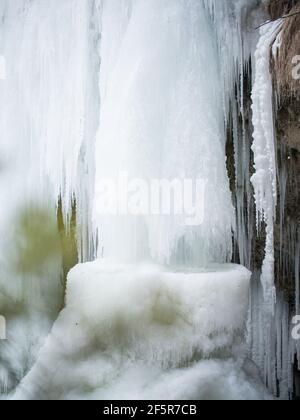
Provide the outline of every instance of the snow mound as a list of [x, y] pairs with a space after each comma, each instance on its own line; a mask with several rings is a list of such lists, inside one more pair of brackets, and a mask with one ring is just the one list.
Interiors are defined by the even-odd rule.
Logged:
[[235, 347], [243, 333], [248, 306], [248, 293], [250, 274], [245, 268], [234, 265], [215, 266], [203, 272], [186, 271], [171, 272], [161, 267], [148, 265], [135, 266], [123, 266], [104, 260], [76, 266], [69, 274], [66, 307], [57, 321], [35, 365], [21, 384], [14, 397], [20, 399], [59, 399], [82, 398], [86, 399], [139, 398], [192, 398], [206, 399], [211, 397], [235, 399], [260, 396], [253, 386], [245, 380], [246, 376], [235, 362], [231, 361]]

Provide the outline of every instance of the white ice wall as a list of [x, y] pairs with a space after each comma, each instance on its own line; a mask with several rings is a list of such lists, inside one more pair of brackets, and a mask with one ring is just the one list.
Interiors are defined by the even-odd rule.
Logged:
[[[62, 304], [61, 260], [59, 255], [44, 264], [37, 260], [35, 274], [21, 273], [16, 269], [17, 249], [16, 243], [26, 249], [27, 244], [20, 243], [23, 239], [18, 232], [21, 214], [29, 219], [36, 208], [46, 212], [48, 219], [44, 220], [46, 230], [56, 226], [56, 210], [58, 197], [61, 193], [65, 222], [69, 217], [72, 198], [76, 197], [77, 205], [78, 247], [80, 259], [86, 260], [92, 257], [90, 200], [93, 194], [93, 149], [99, 110], [98, 78], [99, 60], [97, 49], [99, 20], [98, 16], [99, 2], [70, 0], [13, 0], [0, 0], [0, 54], [4, 58], [6, 70], [6, 80], [0, 80], [0, 185], [1, 197], [0, 220], [0, 313], [7, 315], [8, 342], [0, 342], [0, 392], [4, 388], [10, 389], [30, 367], [35, 358], [37, 350]], [[47, 248], [48, 243], [40, 243], [41, 247]], [[36, 239], [40, 232], [36, 232]]]
[[101, 110], [96, 150], [96, 189], [102, 178], [117, 180], [119, 172], [126, 171], [131, 179], [141, 178], [146, 180], [183, 178], [200, 179], [207, 183], [203, 199], [204, 221], [200, 226], [186, 227], [182, 217], [104, 217], [95, 210], [95, 222], [99, 229], [99, 255], [134, 260], [151, 258], [159, 262], [201, 266], [212, 261], [225, 262], [231, 259], [231, 238], [233, 223], [233, 210], [226, 168], [222, 97], [222, 84], [219, 76], [220, 66], [217, 47], [209, 18], [201, 0], [175, 0], [129, 1], [104, 0], [100, 54], [102, 66], [100, 76]]

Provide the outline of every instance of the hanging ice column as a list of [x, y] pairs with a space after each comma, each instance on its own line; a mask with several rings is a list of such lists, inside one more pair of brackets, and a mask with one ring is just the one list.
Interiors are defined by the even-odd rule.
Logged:
[[275, 139], [273, 113], [273, 94], [272, 81], [270, 71], [270, 49], [274, 42], [280, 29], [281, 22], [276, 22], [262, 28], [260, 38], [255, 55], [255, 77], [252, 95], [253, 107], [253, 123], [254, 129], [252, 149], [254, 153], [255, 173], [252, 178], [255, 194], [257, 214], [257, 225], [260, 226], [262, 222], [265, 222], [266, 228], [266, 249], [261, 278], [264, 293], [264, 297], [267, 311], [273, 313], [276, 296], [276, 291], [274, 283], [274, 223], [276, 215], [277, 193], [276, 166]]
[[[7, 206], [0, 213], [1, 220], [3, 215], [9, 218], [21, 206], [40, 201], [42, 205], [51, 205], [54, 209], [59, 195], [61, 195], [65, 219], [70, 216], [72, 199], [76, 197], [79, 246], [80, 257], [84, 260], [90, 258], [91, 254], [86, 232], [90, 230], [86, 219], [90, 219], [90, 198], [93, 193], [93, 169], [92, 165], [93, 149], [98, 120], [98, 96], [95, 92], [95, 81], [98, 69], [95, 50], [91, 51], [96, 30], [90, 30], [92, 20], [93, 6], [92, 2], [72, 0], [53, 0], [49, 2], [25, 0], [12, 1], [1, 0], [0, 13], [3, 8], [3, 16], [0, 29], [0, 53], [5, 58], [7, 78], [1, 85], [0, 110], [0, 128], [2, 135], [0, 139], [1, 162], [6, 171], [1, 171], [2, 192]], [[7, 174], [9, 182], [3, 180]], [[13, 182], [14, 194], [11, 194]], [[9, 204], [13, 209], [6, 209]]]
[[254, 187], [257, 215], [257, 225], [259, 229], [264, 222], [266, 233], [265, 257], [263, 262], [260, 280], [262, 287], [263, 296], [256, 295], [255, 288], [253, 288], [252, 297], [255, 313], [252, 308], [251, 321], [252, 329], [258, 331], [257, 336], [252, 336], [252, 357], [263, 373], [265, 382], [273, 394], [276, 395], [280, 386], [281, 396], [288, 398], [288, 389], [290, 381], [289, 367], [286, 362], [288, 358], [288, 318], [286, 305], [278, 303], [276, 308], [276, 295], [274, 267], [275, 263], [274, 242], [274, 224], [276, 216], [277, 194], [277, 184], [275, 138], [273, 114], [273, 97], [272, 78], [270, 70], [270, 59], [271, 49], [280, 31], [281, 21], [264, 26], [261, 28], [259, 41], [255, 52], [254, 71], [254, 80], [252, 96], [253, 124], [254, 128], [252, 149], [254, 153], [255, 173], [252, 178], [252, 183]]
[[58, 196], [61, 195], [65, 219], [70, 216], [72, 199], [76, 197], [79, 254], [82, 261], [91, 257], [91, 249], [88, 239], [93, 181], [93, 167], [90, 163], [98, 120], [98, 98], [97, 89], [98, 63], [96, 59], [97, 52], [93, 42], [97, 26], [91, 24], [94, 2], [79, 0], [0, 0], [0, 80], [0, 102], [0, 194], [1, 198], [0, 219], [0, 314], [7, 317], [7, 341], [0, 341], [0, 400], [2, 391], [10, 390], [34, 363], [38, 350], [49, 330], [61, 307], [63, 298], [60, 243], [56, 226], [56, 212]]
[[[160, 263], [202, 266], [210, 262], [227, 262], [231, 256], [231, 238], [233, 222], [233, 209], [225, 162], [225, 139], [223, 125], [222, 95], [217, 50], [212, 31], [202, 2], [194, 0], [185, 1], [163, 0], [151, 0], [127, 1], [105, 0], [103, 4], [103, 14], [100, 85], [102, 108], [96, 151], [96, 223], [99, 229], [99, 256], [114, 257], [120, 259], [135, 260], [151, 258]], [[126, 173], [129, 179], [147, 180], [149, 186], [153, 180], [185, 180], [202, 181], [202, 194], [196, 194], [196, 214], [204, 214], [203, 223], [189, 227], [184, 216], [160, 216], [151, 214], [152, 196], [144, 207], [145, 217], [129, 217], [126, 205], [118, 203], [116, 213], [123, 217], [104, 217], [97, 211], [105, 199], [101, 191], [103, 180], [108, 178], [120, 186], [120, 176]], [[135, 201], [141, 184], [136, 182], [134, 190], [128, 191], [128, 196]], [[121, 188], [124, 192], [124, 183]]]

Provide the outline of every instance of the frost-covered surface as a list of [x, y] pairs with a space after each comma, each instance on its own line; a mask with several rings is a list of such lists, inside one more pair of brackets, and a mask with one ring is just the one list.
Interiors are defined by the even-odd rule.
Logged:
[[[261, 27], [259, 41], [255, 52], [254, 71], [254, 77], [252, 97], [253, 124], [254, 128], [252, 148], [254, 155], [255, 172], [251, 180], [254, 187], [257, 217], [257, 228], [260, 229], [263, 222], [266, 230], [266, 237], [265, 254], [260, 279], [262, 287], [263, 299], [259, 299], [257, 294], [251, 294], [259, 300], [252, 302], [258, 310], [259, 322], [255, 322], [256, 315], [251, 321], [253, 328], [259, 328], [262, 332], [254, 339], [253, 358], [263, 371], [265, 380], [271, 390], [277, 394], [277, 379], [281, 385], [286, 382], [285, 386], [280, 386], [281, 396], [286, 398], [290, 381], [288, 370], [290, 364], [286, 362], [289, 356], [288, 347], [289, 337], [285, 335], [289, 334], [287, 310], [282, 302], [276, 306], [276, 295], [274, 265], [275, 261], [274, 252], [274, 224], [276, 216], [277, 196], [277, 182], [276, 145], [273, 110], [273, 94], [272, 79], [270, 69], [270, 56], [274, 42], [276, 41], [281, 27], [281, 21]], [[286, 320], [277, 315], [282, 314], [284, 309]], [[281, 343], [281, 336], [285, 338]]]
[[[56, 224], [56, 206], [58, 197], [61, 193], [65, 219], [67, 220], [73, 194], [77, 197], [78, 245], [81, 260], [85, 260], [91, 256], [92, 245], [89, 239], [90, 211], [90, 200], [92, 193], [93, 166], [86, 163], [93, 154], [98, 109], [97, 80], [97, 48], [94, 44], [94, 31], [90, 30], [93, 2], [72, 0], [13, 0], [0, 0], [0, 53], [5, 61], [6, 79], [0, 81], [0, 181], [1, 198], [0, 219], [0, 313], [7, 317], [8, 341], [0, 341], [0, 393], [15, 386], [32, 365], [40, 345], [47, 334], [62, 305], [61, 258], [56, 254], [45, 261], [36, 260], [32, 272], [23, 272], [17, 267], [18, 249], [25, 250], [27, 238], [21, 236], [19, 230], [22, 217], [28, 221], [36, 215], [36, 209], [42, 209], [47, 216], [42, 227], [33, 233], [33, 240], [38, 241], [41, 229], [49, 229]], [[39, 249], [47, 248], [50, 243], [39, 243]]]
[[108, 257], [115, 257], [129, 260], [151, 258], [160, 263], [174, 263], [199, 266], [212, 262], [225, 263], [231, 259], [231, 239], [234, 216], [225, 161], [225, 139], [223, 122], [222, 85], [219, 75], [220, 66], [217, 45], [208, 15], [202, 1], [194, 0], [181, 1], [167, 0], [144, 0], [132, 1], [104, 0], [102, 18], [100, 89], [101, 103], [100, 123], [96, 148], [96, 189], [103, 178], [117, 179], [120, 172], [125, 171], [132, 179], [199, 179], [206, 182], [205, 194], [201, 197], [204, 207], [204, 222], [199, 226], [192, 227], [184, 225], [182, 218], [157, 216], [142, 218], [119, 217], [105, 218], [95, 212], [95, 222], [99, 229], [99, 253]]
[[252, 142], [251, 130], [247, 123], [248, 119], [251, 118], [248, 102], [249, 82], [251, 78], [251, 61], [259, 36], [259, 31], [254, 30], [264, 19], [264, 13], [256, 0], [204, 0], [205, 5], [211, 16], [213, 27], [217, 41], [220, 65], [220, 76], [223, 88], [222, 94], [224, 113], [224, 127], [226, 131], [231, 128], [232, 132], [233, 144], [235, 184], [234, 200], [236, 215], [236, 224], [234, 233], [235, 243], [235, 252], [238, 253], [239, 263], [251, 268], [252, 243], [253, 233], [255, 229], [254, 224], [252, 207], [253, 199], [253, 190], [249, 178], [252, 171], [251, 153], [250, 146]]
[[196, 399], [260, 399], [267, 396], [255, 378], [248, 378], [237, 361], [231, 359], [239, 350], [240, 337], [244, 330], [248, 304], [248, 293], [250, 274], [246, 269], [235, 265], [215, 266], [203, 272], [171, 272], [157, 266], [122, 266], [106, 260], [77, 266], [69, 275], [66, 308], [61, 314], [39, 356], [37, 363], [18, 388], [14, 398], [35, 399], [45, 398], [64, 399], [76, 398], [91, 399], [133, 399], [137, 398]]
[[264, 299], [263, 288], [261, 282], [260, 273], [256, 272], [253, 276], [250, 299], [249, 330], [249, 335], [251, 339], [251, 350], [250, 357], [255, 362], [259, 369], [261, 376], [271, 392], [282, 399], [289, 399], [293, 392], [293, 367], [296, 341], [292, 339], [290, 323], [289, 306], [280, 292], [278, 293], [276, 304], [274, 307], [274, 316], [270, 316]]
[[261, 223], [265, 221], [266, 227], [266, 253], [263, 265], [261, 278], [264, 294], [267, 309], [272, 312], [275, 302], [274, 269], [274, 223], [276, 215], [277, 195], [276, 161], [273, 107], [273, 95], [272, 80], [270, 70], [270, 49], [276, 39], [281, 26], [281, 22], [274, 22], [276, 23], [262, 27], [259, 42], [255, 53], [254, 74], [254, 81], [252, 93], [253, 126], [254, 126], [252, 151], [254, 152], [254, 157], [255, 173], [251, 180], [254, 187], [256, 204], [257, 218], [257, 226], [260, 227]]
[[227, 121], [230, 112], [233, 112], [232, 101], [234, 89], [237, 89], [237, 101], [242, 111], [243, 105], [243, 93], [244, 75], [246, 75], [248, 70], [248, 61], [253, 51], [257, 37], [257, 32], [253, 30], [257, 26], [261, 16], [258, 12], [258, 4], [256, 0], [228, 0], [224, 1], [216, 0], [203, 0], [205, 6], [211, 16], [213, 23], [213, 30], [215, 31], [219, 54], [221, 71], [220, 76], [223, 84], [222, 95], [224, 103], [224, 121]]
[[[78, 249], [80, 261], [94, 258], [95, 244], [92, 217], [94, 187], [101, 176], [116, 176], [120, 170], [127, 170], [131, 177], [199, 177], [208, 179], [205, 200], [205, 220], [203, 226], [195, 228], [182, 227], [179, 219], [154, 218], [113, 220], [95, 219], [99, 235], [99, 256], [108, 255], [128, 260], [150, 259], [175, 266], [200, 266], [212, 261], [225, 262], [231, 258], [233, 214], [225, 162], [225, 146], [227, 123], [232, 119], [235, 152], [237, 225], [235, 235], [241, 263], [250, 267], [253, 226], [249, 174], [252, 169], [244, 103], [244, 76], [249, 75], [249, 61], [258, 32], [252, 29], [264, 20], [262, 14], [252, 13], [259, 2], [254, 0], [0, 0], [0, 54], [5, 57], [6, 80], [0, 80], [0, 184], [2, 205], [0, 211], [0, 313], [8, 316], [8, 342], [0, 342], [0, 392], [12, 390], [32, 365], [59, 309], [62, 292], [60, 281], [61, 261], [57, 254], [39, 264], [34, 273], [21, 274], [15, 270], [16, 245], [20, 239], [15, 225], [20, 211], [30, 216], [31, 207], [37, 205], [49, 210], [49, 224], [55, 222], [57, 199], [61, 193], [65, 221], [69, 220], [72, 198], [76, 199]], [[222, 361], [215, 350], [225, 345], [227, 358], [232, 356], [233, 330], [242, 327], [246, 305], [244, 287], [233, 289], [243, 269], [223, 269], [209, 286], [206, 279], [198, 289], [196, 279], [188, 292], [189, 274], [169, 274], [152, 267], [148, 277], [139, 269], [104, 270], [99, 262], [87, 269], [88, 289], [73, 277], [86, 267], [79, 267], [72, 275], [67, 308], [61, 315], [36, 365], [16, 394], [26, 398], [72, 397], [109, 398], [133, 397], [158, 398], [164, 389], [170, 398], [260, 398], [264, 395], [247, 379], [236, 361]], [[288, 398], [292, 386], [291, 365], [296, 344], [290, 341], [288, 306], [279, 295], [274, 307], [273, 247], [273, 226], [276, 185], [275, 155], [272, 146], [272, 111], [270, 75], [268, 61], [273, 35], [271, 26], [263, 29], [256, 49], [253, 98], [255, 131], [254, 142], [256, 173], [253, 179], [259, 219], [267, 222], [268, 232], [261, 291], [259, 274], [254, 274], [249, 325], [253, 357], [271, 390], [276, 394], [278, 383], [282, 398]], [[77, 292], [85, 296], [92, 291], [102, 304], [71, 308]], [[179, 335], [179, 321], [171, 308], [190, 306], [189, 297], [193, 304], [180, 322], [192, 317]], [[121, 306], [112, 305], [109, 313], [95, 278], [100, 270], [102, 283], [109, 277], [112, 287], [103, 288], [103, 296]], [[146, 312], [136, 303], [140, 300], [150, 305], [156, 300], [158, 319], [151, 319], [149, 305]], [[190, 354], [196, 348], [217, 360], [195, 362]], [[126, 277], [130, 295], [116, 285], [120, 276]], [[296, 307], [299, 308], [299, 275], [296, 274]], [[153, 361], [150, 367], [140, 358], [141, 350]], [[205, 303], [202, 307], [196, 305], [192, 292]], [[295, 260], [299, 262], [299, 247], [292, 248]], [[207, 312], [202, 321], [197, 318], [201, 309]], [[116, 348], [107, 359], [105, 348]], [[169, 345], [166, 339], [165, 331], [172, 331]], [[130, 341], [124, 331], [124, 322], [131, 334]], [[95, 148], [95, 141], [99, 115], [101, 119]], [[169, 363], [174, 367], [168, 371], [161, 368]], [[181, 291], [183, 300], [172, 300]], [[144, 279], [144, 287], [137, 281], [139, 275]], [[181, 360], [188, 362], [188, 368], [181, 367]], [[55, 378], [56, 390], [51, 384], [51, 375]], [[126, 382], [133, 382], [132, 388], [127, 391]], [[129, 356], [131, 350], [136, 358], [133, 363]], [[299, 263], [295, 262], [295, 272], [299, 274]], [[93, 163], [96, 154], [97, 172]], [[289, 242], [296, 243], [293, 234]], [[277, 37], [274, 49], [280, 44]], [[232, 323], [229, 330], [222, 329]]]
[[[50, 2], [22, 0], [10, 1], [2, 0], [2, 18], [0, 42], [0, 53], [5, 57], [7, 80], [1, 81], [0, 114], [1, 137], [0, 141], [1, 159], [1, 182], [8, 187], [4, 189], [6, 208], [1, 208], [0, 217], [14, 217], [13, 213], [18, 207], [40, 201], [55, 210], [57, 198], [61, 193], [65, 219], [67, 220], [73, 195], [77, 198], [78, 219], [80, 236], [86, 241], [80, 229], [87, 230], [87, 226], [81, 226], [88, 217], [89, 202], [93, 195], [93, 172], [92, 159], [99, 104], [98, 96], [94, 89], [97, 82], [98, 65], [97, 56], [96, 30], [90, 29], [97, 14], [97, 9], [93, 2], [70, 0], [54, 0]], [[82, 249], [81, 256], [86, 259], [86, 253]], [[14, 194], [10, 194], [13, 185]]]
[[[297, 246], [297, 227], [293, 225], [285, 227], [283, 223], [286, 198], [286, 189], [287, 175], [284, 167], [279, 168], [276, 159], [276, 143], [274, 123], [275, 95], [273, 91], [270, 63], [271, 53], [276, 61], [276, 51], [281, 46], [281, 20], [261, 28], [259, 41], [255, 52], [253, 89], [252, 93], [253, 127], [254, 125], [253, 144], [255, 171], [251, 181], [254, 187], [256, 204], [258, 230], [264, 224], [266, 231], [265, 257], [263, 262], [261, 274], [255, 272], [251, 294], [251, 307], [249, 325], [251, 340], [251, 351], [252, 357], [259, 367], [270, 390], [283, 399], [288, 399], [293, 395], [294, 389], [293, 366], [295, 358], [295, 354], [299, 355], [299, 347], [298, 342], [292, 339], [291, 328], [290, 308], [282, 292], [278, 292], [276, 297], [275, 281], [281, 282], [281, 269], [277, 270], [277, 280], [274, 271], [275, 262], [274, 241], [274, 232], [276, 216], [281, 215], [277, 222], [280, 227], [280, 252], [277, 267], [283, 266], [291, 278], [295, 277], [295, 309], [298, 314], [299, 304], [299, 246]], [[283, 237], [287, 237], [289, 253], [282, 255], [283, 243]], [[294, 255], [295, 267], [290, 267], [290, 259]]]
[[[222, 68], [225, 120], [229, 117], [229, 124], [232, 128], [234, 150], [236, 183], [235, 202], [237, 220], [235, 238], [240, 263], [250, 268], [253, 264], [253, 237], [255, 233], [255, 219], [253, 215], [253, 187], [250, 181], [252, 170], [251, 153], [252, 133], [247, 120], [252, 116], [247, 102], [249, 86], [243, 84], [253, 76], [253, 124], [255, 128], [253, 150], [255, 157], [255, 167], [256, 173], [252, 180], [255, 190], [257, 217], [256, 224], [260, 229], [263, 221], [267, 223], [266, 257], [262, 269], [262, 276], [258, 271], [254, 275], [252, 281], [248, 327], [251, 356], [259, 368], [262, 376], [272, 392], [284, 399], [290, 398], [293, 392], [293, 366], [295, 353], [299, 354], [299, 341], [291, 340], [290, 309], [283, 295], [279, 292], [275, 302], [274, 263], [274, 247], [273, 228], [277, 198], [276, 174], [279, 174], [280, 215], [281, 245], [285, 240], [289, 251], [285, 254], [281, 253], [281, 264], [289, 278], [295, 278], [295, 306], [299, 308], [299, 252], [297, 226], [283, 226], [286, 192], [286, 172], [278, 167], [275, 157], [275, 145], [273, 111], [273, 90], [269, 65], [271, 53], [274, 57], [282, 41], [280, 34], [280, 22], [272, 23], [259, 30], [253, 29], [268, 19], [264, 11], [257, 8], [257, 2], [245, 1], [231, 1], [205, 0], [213, 19], [218, 42]], [[290, 258], [295, 255], [295, 266], [291, 265]], [[234, 95], [238, 101], [231, 101]], [[251, 66], [249, 60], [251, 56], [252, 61]]]

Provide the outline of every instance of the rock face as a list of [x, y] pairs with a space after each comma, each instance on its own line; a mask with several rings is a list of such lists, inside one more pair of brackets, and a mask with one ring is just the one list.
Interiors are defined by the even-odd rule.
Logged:
[[[299, 71], [296, 67], [298, 63], [293, 57], [300, 55], [300, 0], [267, 0], [262, 3], [273, 21], [287, 14], [294, 15], [283, 20], [281, 36], [270, 50], [270, 67], [272, 75], [274, 88], [274, 118], [277, 146], [278, 212], [274, 228], [275, 238], [275, 277], [278, 301], [278, 307], [282, 303], [286, 311], [286, 320], [280, 311], [274, 323], [274, 328], [283, 328], [280, 324], [284, 325], [287, 333], [282, 335], [282, 341], [286, 347], [289, 345], [288, 318], [294, 316], [300, 306], [300, 299], [296, 285], [299, 272], [300, 232], [300, 80], [300, 59], [299, 63]], [[243, 115], [236, 118], [239, 122], [238, 135], [243, 136], [247, 151], [249, 148], [248, 164], [242, 168], [236, 167], [235, 153], [234, 136], [232, 128], [228, 128], [227, 157], [227, 166], [238, 215], [249, 228], [247, 233], [248, 247], [242, 242], [246, 252], [241, 252], [241, 241], [236, 240], [237, 244], [235, 248], [234, 261], [248, 266], [254, 274], [251, 287], [255, 290], [255, 282], [260, 283], [260, 273], [265, 254], [266, 233], [264, 227], [257, 233], [255, 223], [255, 204], [252, 199], [253, 193], [251, 184], [248, 189], [239, 178], [239, 174], [246, 174], [246, 184], [250, 179], [253, 173], [253, 155], [251, 151], [252, 137], [253, 133], [251, 103], [252, 79], [252, 67], [250, 62], [248, 74], [244, 75]], [[284, 398], [291, 396], [300, 399], [300, 383], [297, 358], [294, 360], [294, 392], [290, 387]], [[265, 350], [280, 360], [282, 351], [277, 347]], [[277, 371], [277, 382], [287, 382], [281, 373]], [[251, 254], [251, 261], [243, 261], [241, 257], [246, 254]], [[254, 328], [261, 329], [261, 319]], [[243, 156], [243, 150], [238, 150], [237, 156]], [[279, 385], [278, 394], [284, 392]], [[292, 368], [291, 364], [287, 368], [287, 372]], [[240, 236], [245, 237], [243, 231]], [[256, 337], [252, 340], [255, 344]], [[265, 370], [261, 367], [261, 373]]]
[[[284, 19], [281, 35], [280, 46], [275, 54], [271, 55], [271, 67], [274, 84], [274, 98], [277, 102], [277, 108], [275, 118], [276, 132], [277, 136], [278, 180], [279, 201], [278, 214], [275, 230], [275, 259], [277, 286], [278, 290], [282, 290], [289, 304], [291, 314], [294, 315], [297, 311], [297, 302], [299, 298], [297, 294], [296, 280], [299, 275], [299, 261], [300, 223], [300, 88], [300, 66], [296, 67], [300, 62], [300, 0], [271, 0], [268, 7], [272, 19], [276, 19], [281, 16], [288, 13], [291, 17]], [[299, 399], [299, 386], [300, 382], [299, 373], [296, 367], [299, 361], [295, 357], [294, 379], [295, 387], [294, 398]]]
[[[299, 65], [300, 59], [300, 2], [298, 1], [296, 5], [289, 11], [291, 17], [284, 19], [281, 38], [281, 45], [277, 52], [276, 58], [274, 62], [274, 74], [280, 101], [285, 105], [292, 99], [300, 100], [300, 70]], [[299, 110], [299, 103], [296, 104]]]
[[271, 67], [274, 84], [274, 96], [277, 101], [276, 119], [275, 124], [276, 125], [279, 180], [278, 185], [280, 204], [278, 211], [275, 240], [276, 260], [276, 268], [278, 284], [285, 292], [293, 311], [295, 303], [295, 280], [296, 274], [295, 269], [297, 244], [299, 241], [300, 209], [300, 70], [299, 77], [295, 77], [297, 60], [294, 58], [300, 55], [300, 1], [276, 1], [272, 0], [269, 7], [272, 19], [286, 13], [294, 15], [284, 20], [281, 36], [280, 46], [271, 59]]
[[266, 8], [272, 19], [274, 20], [288, 13], [291, 9], [298, 1], [299, 0], [271, 0], [266, 2]]

